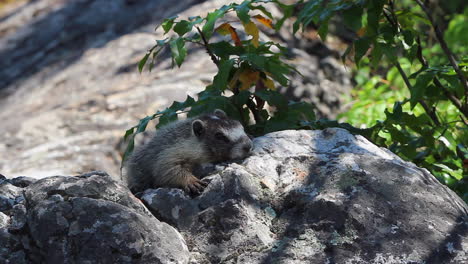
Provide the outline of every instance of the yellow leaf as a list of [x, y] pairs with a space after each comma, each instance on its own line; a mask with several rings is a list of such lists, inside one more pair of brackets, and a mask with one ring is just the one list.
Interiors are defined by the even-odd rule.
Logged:
[[262, 80], [264, 84], [264, 86], [268, 88], [270, 90], [276, 90], [276, 88], [273, 81], [271, 79], [267, 78], [266, 78]]
[[266, 26], [273, 29], [273, 27], [272, 20], [264, 17], [261, 15], [255, 15], [254, 18], [261, 23]]
[[257, 26], [251, 21], [250, 21], [247, 23], [242, 24], [244, 25], [245, 31], [247, 34], [252, 36], [252, 44], [256, 47], [260, 46], [259, 45], [259, 31]]
[[222, 35], [226, 35], [230, 34], [230, 29], [232, 26], [228, 23], [224, 23], [222, 24], [215, 29], [216, 32]]
[[357, 32], [357, 35], [360, 37], [364, 36], [366, 32], [366, 27], [364, 27], [360, 28]]
[[230, 34], [232, 39], [234, 40], [236, 46], [242, 46], [241, 41], [237, 33], [235, 28], [233, 27], [228, 23], [223, 23], [215, 29], [215, 31], [222, 35], [225, 35]]
[[259, 73], [258, 71], [254, 71], [250, 69], [246, 69], [241, 73], [239, 77], [239, 82], [240, 80], [241, 84], [240, 90], [247, 90], [259, 80]]
[[236, 84], [239, 79], [240, 73], [241, 75], [241, 70], [239, 69], [237, 69], [233, 77], [229, 83], [228, 86], [231, 90], [233, 90]]

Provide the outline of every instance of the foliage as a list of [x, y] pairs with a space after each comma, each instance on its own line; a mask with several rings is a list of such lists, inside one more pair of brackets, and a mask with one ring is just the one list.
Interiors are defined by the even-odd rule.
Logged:
[[[176, 119], [179, 112], [187, 112], [190, 117], [219, 107], [243, 123], [249, 133], [259, 135], [284, 129], [342, 127], [354, 133], [361, 134], [381, 146], [387, 147], [401, 157], [428, 169], [440, 180], [468, 199], [467, 185], [468, 137], [468, 88], [466, 80], [468, 73], [468, 61], [466, 39], [466, 12], [452, 17], [444, 36], [434, 20], [427, 6], [419, 0], [413, 2], [403, 1], [396, 3], [390, 0], [309, 0], [287, 5], [277, 0], [247, 0], [239, 4], [226, 5], [202, 17], [192, 17], [185, 20], [172, 17], [164, 20], [161, 25], [165, 34], [174, 34], [157, 42], [138, 64], [140, 72], [146, 64], [151, 70], [160, 51], [165, 48], [170, 48], [173, 65], [181, 66], [187, 54], [186, 43], [202, 45], [218, 68], [218, 72], [209, 86], [199, 94], [196, 100], [190, 97], [184, 102], [175, 102], [168, 108], [144, 119], [136, 126], [128, 130], [125, 137], [131, 139], [126, 154], [132, 152], [134, 135], [145, 130], [149, 121], [159, 117], [158, 127]], [[344, 25], [355, 34], [355, 39], [343, 55], [343, 59], [353, 60], [357, 67], [356, 79], [359, 87], [355, 92], [359, 100], [344, 118], [364, 128], [358, 129], [349, 124], [326, 120], [315, 120], [313, 106], [302, 102], [289, 102], [274, 89], [278, 85], [287, 85], [289, 73], [295, 69], [282, 61], [285, 47], [273, 42], [262, 42], [259, 38], [259, 25], [277, 30], [293, 15], [297, 16], [292, 31], [304, 30], [310, 25], [316, 26], [319, 35], [325, 41], [328, 34], [329, 24], [333, 17], [340, 17]], [[277, 5], [283, 12], [283, 17], [276, 20], [266, 8], [269, 3]], [[239, 22], [227, 21], [224, 16], [229, 13], [235, 15]], [[230, 37], [214, 42], [214, 34]], [[248, 38], [242, 40], [237, 30], [243, 30]], [[265, 102], [276, 111], [268, 112], [265, 107]]]

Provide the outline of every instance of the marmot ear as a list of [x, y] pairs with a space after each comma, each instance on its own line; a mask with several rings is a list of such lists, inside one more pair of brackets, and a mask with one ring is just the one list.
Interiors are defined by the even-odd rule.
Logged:
[[220, 109], [216, 109], [215, 108], [214, 113], [217, 117], [223, 118], [227, 118], [227, 114], [222, 110]]
[[194, 134], [198, 137], [202, 135], [205, 131], [205, 126], [204, 122], [199, 119], [197, 119], [192, 122], [192, 129]]

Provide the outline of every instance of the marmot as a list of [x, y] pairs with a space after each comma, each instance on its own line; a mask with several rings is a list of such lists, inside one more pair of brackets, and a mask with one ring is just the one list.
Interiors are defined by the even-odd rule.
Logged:
[[146, 144], [136, 149], [125, 164], [126, 171], [125, 176], [127, 185], [134, 194], [148, 188], [161, 187], [171, 187], [180, 188], [190, 193], [199, 193], [208, 185], [193, 175], [194, 166], [204, 163], [225, 161], [246, 158], [252, 150], [252, 142], [239, 121], [228, 118], [224, 111], [218, 109], [211, 113], [171, 123], [159, 129], [151, 140]]

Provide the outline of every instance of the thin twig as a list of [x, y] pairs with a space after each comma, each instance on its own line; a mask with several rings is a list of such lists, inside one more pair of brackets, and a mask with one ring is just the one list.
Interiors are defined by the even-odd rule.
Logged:
[[[425, 111], [433, 121], [435, 125], [440, 125], [440, 122], [437, 117], [435, 109], [431, 109], [424, 100], [420, 99], [418, 101], [424, 109]], [[397, 60], [395, 64], [406, 85], [410, 91], [412, 90], [412, 86], [406, 74]], [[399, 26], [397, 21], [393, 21], [384, 11], [383, 13], [389, 23], [398, 28], [399, 28]], [[392, 1], [391, 4], [393, 4]]]
[[[468, 109], [467, 107], [463, 107], [462, 102], [452, 93], [442, 84], [436, 76], [435, 76], [433, 80], [434, 84], [440, 89], [442, 90], [444, 94], [467, 118], [468, 116]], [[418, 49], [417, 52], [417, 57], [420, 62], [424, 67], [428, 67], [429, 66], [427, 61], [423, 56], [422, 51], [422, 47], [419, 36], [418, 38], [417, 36], [416, 41]]]
[[218, 60], [211, 50], [209, 46], [208, 42], [203, 33], [200, 29], [201, 28], [197, 27], [196, 28], [200, 35], [204, 43], [204, 45], [208, 54], [209, 54], [212, 60], [218, 67], [219, 69], [219, 62]]
[[450, 63], [454, 69], [464, 88], [465, 92], [465, 106], [462, 108], [467, 108], [468, 102], [468, 84], [466, 79], [458, 66], [455, 55], [451, 52], [448, 46], [443, 37], [442, 33], [440, 29], [433, 19], [430, 12], [425, 4], [419, 0], [415, 0], [422, 9], [431, 23], [432, 26], [435, 32], [436, 37], [440, 44], [442, 48], [442, 49], [448, 58]]
[[[434, 109], [431, 109], [424, 100], [420, 99], [418, 101], [424, 109], [425, 111], [433, 121], [435, 125], [440, 125], [440, 123]], [[412, 90], [412, 86], [406, 74], [403, 70], [399, 62], [397, 61], [395, 64], [406, 85], [410, 91]]]

